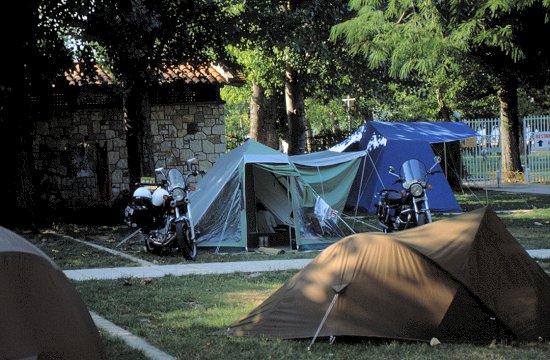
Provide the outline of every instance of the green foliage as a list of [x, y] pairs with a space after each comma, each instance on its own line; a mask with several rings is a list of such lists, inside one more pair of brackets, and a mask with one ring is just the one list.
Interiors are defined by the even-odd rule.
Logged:
[[[502, 72], [512, 73], [526, 84], [538, 82], [542, 83], [541, 78], [547, 79], [548, 59], [548, 44], [541, 42], [533, 42], [533, 38], [541, 38], [550, 31], [547, 16], [549, 10], [548, 1], [478, 0], [464, 2], [454, 0], [442, 2], [413, 2], [406, 0], [351, 0], [350, 5], [356, 12], [356, 16], [332, 28], [331, 37], [333, 41], [344, 40], [353, 54], [361, 54], [367, 59], [371, 68], [387, 67], [389, 75], [396, 79], [416, 79], [423, 87], [439, 94], [440, 99], [428, 99], [422, 96], [410, 100], [415, 109], [430, 117], [445, 105], [466, 115], [487, 114], [498, 114], [495, 94]], [[395, 103], [400, 103], [403, 98], [399, 93]], [[426, 99], [433, 105], [422, 106]]]
[[249, 101], [250, 103], [251, 90], [249, 85], [239, 87], [231, 86], [224, 86], [221, 90], [220, 94], [222, 99], [225, 103], [224, 115], [226, 131], [227, 136], [238, 139], [239, 140], [245, 138], [249, 132], [250, 124]]
[[196, 65], [203, 64], [224, 53], [224, 44], [228, 29], [232, 24], [231, 13], [221, 8], [217, 2], [206, 1], [174, 1], [168, 0], [156, 1], [146, 0], [124, 1], [99, 0], [82, 3], [82, 8], [87, 8], [87, 13], [74, 22], [74, 26], [82, 30], [73, 36], [79, 36], [83, 46], [80, 55], [95, 54], [102, 50], [115, 75], [127, 80], [139, 74], [170, 64], [190, 63]]

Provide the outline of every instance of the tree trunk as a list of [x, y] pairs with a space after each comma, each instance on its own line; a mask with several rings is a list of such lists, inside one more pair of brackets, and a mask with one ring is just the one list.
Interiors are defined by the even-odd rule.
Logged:
[[310, 122], [306, 118], [306, 140], [307, 150], [309, 153], [313, 152], [313, 135]]
[[250, 130], [249, 137], [261, 143], [274, 149], [278, 149], [278, 140], [275, 125], [276, 116], [273, 98], [266, 96], [264, 88], [253, 81], [252, 88], [252, 95], [250, 105]]
[[441, 94], [441, 89], [438, 85], [435, 90], [435, 94], [436, 100], [438, 104], [439, 110], [438, 108], [437, 118], [446, 121], [451, 121], [451, 112], [445, 101], [442, 92]]
[[31, 131], [30, 103], [28, 93], [16, 85], [10, 95], [10, 100], [6, 105], [6, 111], [0, 120], [3, 125], [0, 130], [3, 137], [1, 150], [4, 155], [2, 166], [6, 175], [1, 182], [2, 188], [6, 190], [5, 206], [13, 211], [4, 212], [2, 222], [5, 226], [30, 228], [34, 231], [38, 230], [37, 221], [37, 214], [34, 181], [33, 139], [30, 135]]
[[2, 158], [1, 163], [4, 175], [0, 181], [0, 185], [5, 192], [4, 207], [11, 210], [3, 212], [1, 223], [9, 227], [25, 227], [37, 232], [37, 216], [34, 175], [33, 138], [30, 136], [32, 132], [32, 123], [30, 95], [32, 91], [32, 85], [30, 81], [30, 67], [28, 61], [31, 57], [28, 48], [24, 47], [20, 52], [27, 56], [19, 54], [21, 62], [13, 61], [0, 90], [1, 101], [0, 106], [0, 122], [1, 150]]
[[[462, 190], [461, 175], [462, 171], [461, 170], [462, 164], [460, 142], [458, 141], [451, 142], [439, 144], [434, 144], [437, 149], [438, 154], [442, 157], [443, 162], [440, 164], [444, 172], [450, 187], [454, 190]], [[438, 85], [435, 89], [435, 97], [439, 107], [438, 111], [437, 118], [446, 121], [453, 121], [451, 110], [446, 103], [441, 89]]]
[[508, 181], [513, 177], [515, 173], [524, 171], [521, 164], [519, 144], [520, 130], [520, 123], [518, 114], [517, 79], [507, 73], [499, 80], [499, 88], [497, 92], [500, 106], [501, 124], [500, 134], [502, 158], [502, 164], [501, 164], [503, 180]]
[[154, 163], [152, 147], [151, 120], [151, 111], [148, 99], [148, 88], [145, 79], [137, 79], [129, 83], [125, 90], [124, 97], [124, 111], [127, 146], [128, 150], [128, 166], [131, 190], [140, 180], [141, 176], [154, 176]]
[[288, 154], [291, 155], [300, 154], [304, 153], [306, 145], [306, 138], [305, 134], [306, 128], [304, 112], [304, 100], [303, 91], [295, 69], [288, 66], [285, 75], [285, 100], [289, 131], [289, 147]]

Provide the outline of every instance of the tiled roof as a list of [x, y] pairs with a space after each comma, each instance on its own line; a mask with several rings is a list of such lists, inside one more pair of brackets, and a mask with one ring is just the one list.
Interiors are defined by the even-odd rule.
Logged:
[[[159, 83], [169, 83], [177, 81], [182, 81], [188, 84], [208, 84], [219, 85], [243, 83], [244, 79], [241, 75], [230, 71], [218, 65], [202, 66], [195, 68], [188, 65], [180, 65], [178, 66], [166, 66], [159, 72], [158, 79]], [[70, 85], [96, 84], [99, 85], [109, 85], [113, 83], [112, 74], [99, 67], [98, 65], [93, 65], [96, 71], [97, 77], [91, 81], [86, 81], [84, 73], [80, 71], [79, 63], [75, 63], [72, 71], [65, 71], [64, 76]]]

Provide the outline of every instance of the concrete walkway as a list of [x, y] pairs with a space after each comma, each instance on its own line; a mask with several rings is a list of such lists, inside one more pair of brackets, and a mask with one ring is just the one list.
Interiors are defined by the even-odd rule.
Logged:
[[146, 341], [136, 336], [124, 329], [107, 320], [94, 312], [90, 311], [90, 314], [97, 327], [109, 332], [111, 336], [117, 337], [124, 341], [129, 346], [140, 351], [150, 359], [159, 360], [176, 360], [176, 358], [153, 346]]
[[506, 183], [504, 184], [500, 184], [500, 186], [487, 186], [483, 188], [485, 189], [495, 191], [500, 191], [518, 193], [524, 193], [537, 194], [550, 195], [550, 184], [534, 184], [512, 183]]
[[217, 274], [241, 272], [257, 272], [287, 270], [299, 270], [306, 266], [312, 259], [285, 259], [281, 260], [248, 261], [236, 262], [200, 263], [195, 263], [172, 265], [161, 265], [134, 267], [102, 268], [90, 269], [66, 270], [64, 272], [69, 279], [77, 281], [94, 280], [102, 280], [128, 278], [132, 277], [137, 278], [162, 277], [167, 275], [180, 276], [199, 274]]
[[[306, 266], [313, 259], [297, 259], [291, 260], [287, 259], [285, 260], [247, 261], [237, 262], [197, 263], [171, 265], [160, 265], [141, 267], [100, 268], [92, 269], [66, 270], [64, 272], [69, 279], [77, 281], [96, 280], [108, 280], [130, 278], [150, 278], [161, 277], [169, 275], [176, 276], [194, 275], [201, 274], [221, 274], [225, 273], [279, 271], [280, 270], [299, 270]], [[550, 249], [538, 249], [534, 250], [527, 250], [530, 256], [536, 259], [550, 259]]]

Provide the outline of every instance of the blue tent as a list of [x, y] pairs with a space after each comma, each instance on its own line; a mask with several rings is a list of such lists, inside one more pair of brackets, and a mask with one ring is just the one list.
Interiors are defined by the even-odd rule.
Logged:
[[[329, 150], [344, 152], [350, 151], [367, 150], [368, 154], [363, 161], [352, 186], [346, 205], [353, 208], [357, 208], [374, 213], [379, 191], [385, 188], [400, 190], [400, 184], [394, 184], [395, 178], [387, 172], [390, 165], [398, 170], [403, 162], [413, 158], [422, 161], [428, 168], [432, 166], [435, 155], [430, 144], [459, 140], [477, 136], [476, 132], [463, 122], [411, 122], [403, 123], [370, 121], [363, 124], [351, 135], [346, 139]], [[458, 204], [443, 172], [431, 176], [429, 180], [433, 187], [428, 193], [430, 208], [434, 211], [463, 211]], [[438, 164], [434, 169], [441, 170]]]

